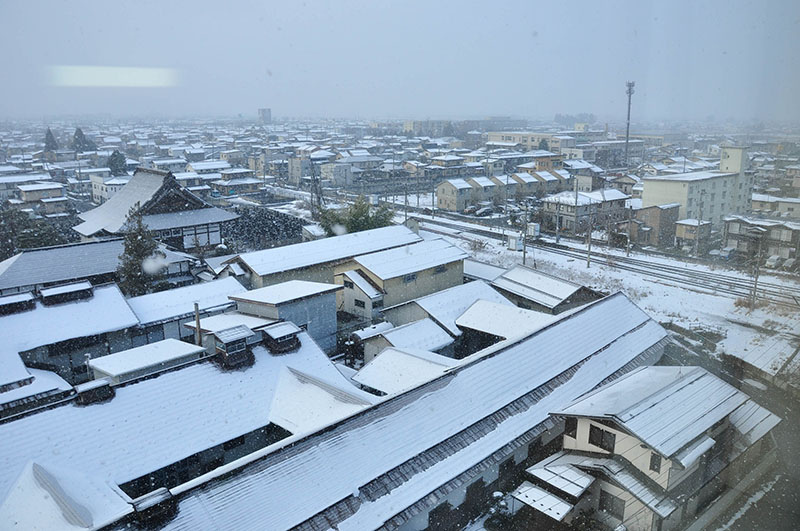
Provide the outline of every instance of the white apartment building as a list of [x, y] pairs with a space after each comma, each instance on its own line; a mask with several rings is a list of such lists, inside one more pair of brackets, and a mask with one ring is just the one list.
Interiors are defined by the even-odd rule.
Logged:
[[754, 179], [752, 174], [746, 173], [748, 159], [745, 147], [723, 147], [719, 170], [692, 172], [672, 175], [646, 176], [643, 180], [642, 207], [671, 203], [680, 203], [679, 219], [691, 218], [711, 221], [714, 226], [719, 226], [726, 215], [746, 213], [750, 208]]

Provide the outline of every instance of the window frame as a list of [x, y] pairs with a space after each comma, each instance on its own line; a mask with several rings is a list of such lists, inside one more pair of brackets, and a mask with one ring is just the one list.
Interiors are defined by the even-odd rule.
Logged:
[[660, 474], [661, 472], [662, 459], [660, 455], [656, 452], [651, 452], [650, 459], [649, 470], [656, 473]]

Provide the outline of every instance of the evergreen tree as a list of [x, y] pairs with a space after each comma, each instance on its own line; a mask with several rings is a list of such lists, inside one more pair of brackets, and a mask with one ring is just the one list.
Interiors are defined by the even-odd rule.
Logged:
[[50, 152], [58, 150], [58, 144], [49, 126], [46, 132], [45, 143], [45, 150]]
[[542, 150], [549, 151], [549, 146], [547, 140], [544, 138], [542, 138], [539, 143], [538, 145], [538, 149]]
[[110, 157], [109, 157], [107, 161], [107, 165], [111, 171], [112, 175], [116, 176], [125, 175], [127, 172], [127, 164], [126, 157], [118, 150], [114, 150]]
[[321, 213], [320, 224], [329, 235], [358, 232], [391, 225], [394, 211], [384, 205], [380, 206], [373, 210], [363, 196], [359, 196], [352, 205], [343, 211], [325, 210]]
[[67, 243], [67, 238], [46, 221], [32, 219], [25, 213], [5, 205], [0, 208], [0, 262], [18, 253], [21, 249], [42, 247]]
[[96, 151], [97, 149], [96, 144], [85, 136], [81, 128], [77, 127], [75, 131], [72, 141], [71, 148], [78, 153], [88, 151]]
[[137, 204], [130, 209], [126, 223], [126, 232], [124, 238], [124, 249], [117, 271], [119, 278], [119, 287], [126, 296], [133, 297], [145, 294], [151, 291], [153, 286], [163, 279], [163, 269], [162, 264], [165, 256], [158, 248], [158, 244], [153, 234], [144, 223], [142, 215], [138, 211], [139, 205]]

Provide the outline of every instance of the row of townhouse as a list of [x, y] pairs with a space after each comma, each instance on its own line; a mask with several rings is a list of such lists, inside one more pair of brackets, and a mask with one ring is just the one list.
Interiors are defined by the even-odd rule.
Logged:
[[485, 202], [496, 204], [511, 199], [520, 200], [527, 197], [540, 196], [568, 189], [572, 186], [572, 177], [566, 170], [551, 170], [547, 171], [517, 172], [510, 174], [487, 177], [472, 177], [464, 179], [450, 179], [442, 182], [436, 187], [437, 208], [453, 212], [463, 212], [469, 207]]

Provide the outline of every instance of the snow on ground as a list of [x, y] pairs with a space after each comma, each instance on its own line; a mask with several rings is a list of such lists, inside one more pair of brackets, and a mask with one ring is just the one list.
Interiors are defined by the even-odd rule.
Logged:
[[760, 490], [753, 494], [735, 514], [731, 518], [727, 523], [717, 529], [717, 531], [725, 531], [732, 527], [750, 508], [750, 507], [756, 503], [766, 494], [772, 489], [781, 476], [780, 474], [771, 481], [763, 486]]
[[[586, 268], [586, 260], [549, 253], [538, 247], [528, 247], [527, 264], [547, 272], [604, 292], [622, 291], [642, 308], [660, 322], [669, 322], [703, 333], [713, 332], [724, 336], [717, 344], [715, 355], [728, 354], [742, 358], [770, 375], [792, 376], [796, 383], [800, 371], [800, 355], [795, 355], [798, 345], [797, 332], [800, 328], [800, 317], [796, 311], [771, 305], [751, 310], [737, 305], [735, 299], [695, 287], [649, 277], [632, 272], [619, 270], [593, 257], [590, 268]], [[424, 228], [437, 231], [437, 237], [443, 237], [464, 248], [477, 260], [508, 268], [522, 262], [522, 253], [508, 250], [499, 242], [485, 238], [423, 223]], [[663, 257], [637, 256], [635, 257], [680, 266], [685, 263]], [[685, 264], [687, 268], [710, 271], [709, 267], [698, 264]], [[779, 277], [771, 277], [770, 282], [791, 282]], [[486, 247], [480, 249], [470, 241], [476, 240]], [[600, 251], [606, 253], [608, 249], [601, 246]], [[736, 273], [725, 270], [726, 275]], [[612, 250], [611, 254], [620, 252]]]
[[[435, 193], [422, 193], [418, 194], [414, 193], [408, 193], [408, 204], [410, 207], [425, 208], [432, 208], [435, 203]], [[394, 204], [400, 207], [405, 206], [405, 197], [403, 194], [393, 195], [384, 197], [383, 200]]]

